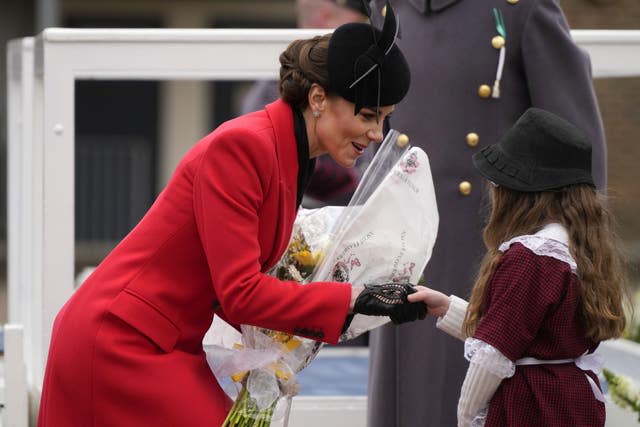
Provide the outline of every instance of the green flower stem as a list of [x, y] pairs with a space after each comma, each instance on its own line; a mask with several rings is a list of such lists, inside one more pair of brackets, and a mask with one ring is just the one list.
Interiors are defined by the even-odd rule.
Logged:
[[234, 403], [221, 427], [270, 427], [277, 400], [265, 410], [260, 410], [254, 400], [252, 399], [244, 384]]

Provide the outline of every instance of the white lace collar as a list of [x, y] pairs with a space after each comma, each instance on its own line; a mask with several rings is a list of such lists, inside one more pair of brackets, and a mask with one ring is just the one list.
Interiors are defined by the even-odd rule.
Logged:
[[498, 251], [505, 252], [514, 243], [520, 243], [539, 256], [548, 256], [566, 263], [570, 266], [572, 272], [576, 274], [577, 268], [577, 264], [569, 252], [568, 241], [568, 234], [563, 225], [556, 223], [552, 223], [547, 225], [533, 235], [524, 235], [513, 238], [508, 241], [501, 244]]

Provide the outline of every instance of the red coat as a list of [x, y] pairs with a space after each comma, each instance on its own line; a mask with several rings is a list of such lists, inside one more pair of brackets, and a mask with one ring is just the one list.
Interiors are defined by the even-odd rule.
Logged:
[[349, 308], [350, 286], [344, 283], [300, 284], [280, 281], [264, 274], [280, 257], [286, 248], [295, 218], [298, 164], [292, 110], [287, 104], [277, 101], [263, 110], [227, 122], [196, 144], [182, 160], [168, 185], [142, 220], [100, 265], [64, 306], [55, 320], [43, 387], [39, 423], [40, 427], [93, 426], [213, 426], [221, 424], [231, 404], [210, 371], [202, 349], [202, 339], [211, 322], [214, 312], [234, 324], [251, 324], [336, 343]]

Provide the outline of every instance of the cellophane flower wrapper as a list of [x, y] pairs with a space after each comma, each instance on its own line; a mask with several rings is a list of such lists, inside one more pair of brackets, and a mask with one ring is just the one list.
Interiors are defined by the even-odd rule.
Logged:
[[[329, 206], [313, 210], [299, 209], [288, 250], [270, 274], [284, 280], [295, 280], [301, 283], [320, 281], [340, 281], [358, 285], [397, 282], [417, 283], [431, 255], [438, 229], [438, 214], [428, 156], [419, 148], [398, 144], [398, 132], [391, 130], [367, 168], [348, 206], [344, 207]], [[240, 389], [234, 405], [224, 426], [269, 426], [271, 421], [283, 417], [286, 426], [292, 396], [298, 392], [294, 374], [307, 367], [324, 344], [311, 339], [242, 324], [241, 333], [217, 317], [203, 342], [209, 365], [220, 382], [226, 377], [232, 377]], [[389, 317], [367, 316], [356, 314], [340, 340], [348, 340], [389, 321]], [[277, 402], [286, 396], [284, 408]]]
[[[372, 161], [348, 206], [339, 218], [333, 233], [333, 239], [313, 276], [313, 281], [342, 281], [357, 285], [403, 282], [417, 284], [430, 257], [437, 235], [439, 217], [428, 155], [418, 147], [402, 148], [397, 144], [399, 134], [391, 129], [381, 148], [382, 156]], [[356, 314], [346, 332], [342, 334], [341, 341], [349, 340], [390, 321], [389, 317]]]

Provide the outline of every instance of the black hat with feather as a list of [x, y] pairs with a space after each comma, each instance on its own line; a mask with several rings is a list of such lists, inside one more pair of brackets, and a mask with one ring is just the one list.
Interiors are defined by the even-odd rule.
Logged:
[[393, 105], [402, 100], [408, 91], [410, 84], [410, 71], [407, 61], [395, 42], [398, 36], [399, 23], [391, 5], [387, 2], [387, 10], [383, 27], [381, 31], [369, 24], [361, 23], [348, 23], [337, 28], [330, 39], [328, 51], [329, 90], [356, 104], [354, 114], [358, 113], [362, 107], [370, 107], [376, 109], [381, 106]]

